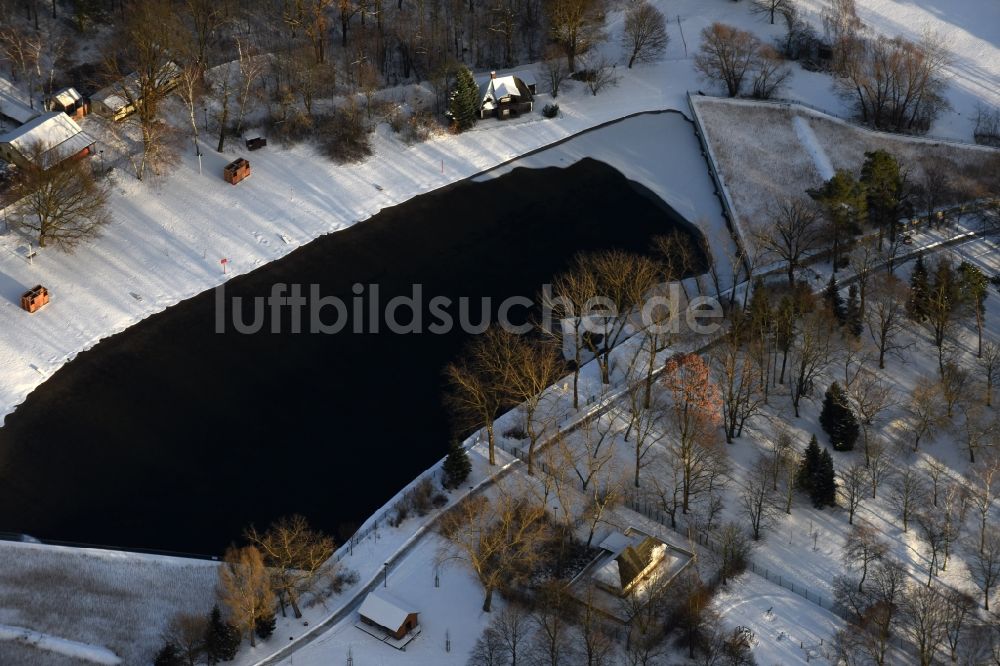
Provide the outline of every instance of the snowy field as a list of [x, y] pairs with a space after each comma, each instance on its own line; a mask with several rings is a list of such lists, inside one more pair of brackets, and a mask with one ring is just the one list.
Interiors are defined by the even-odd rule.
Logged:
[[843, 628], [844, 622], [834, 614], [806, 601], [801, 597], [751, 574], [746, 574], [722, 587], [712, 603], [728, 631], [744, 626], [754, 632], [755, 640], [753, 654], [759, 666], [774, 666], [804, 663], [834, 664], [830, 637]]
[[[0, 555], [0, 664], [33, 663], [22, 661], [20, 655], [38, 654], [39, 663], [61, 663], [47, 661], [47, 657], [84, 658], [93, 663], [141, 664], [150, 657], [149, 647], [157, 643], [170, 615], [179, 610], [208, 613], [214, 601], [216, 566], [210, 562], [134, 554], [3, 542]], [[25, 641], [21, 627], [32, 631]]]
[[785, 104], [720, 99], [694, 96], [692, 100], [705, 131], [718, 169], [737, 216], [749, 234], [767, 221], [769, 205], [785, 200], [807, 197], [806, 189], [820, 186], [835, 170], [846, 169], [859, 175], [866, 151], [883, 149], [896, 156], [902, 166], [909, 170], [910, 182], [922, 183], [928, 168], [940, 169], [952, 179], [955, 185], [980, 194], [967, 197], [971, 199], [1000, 187], [1000, 149], [900, 136], [866, 130], [807, 108]]

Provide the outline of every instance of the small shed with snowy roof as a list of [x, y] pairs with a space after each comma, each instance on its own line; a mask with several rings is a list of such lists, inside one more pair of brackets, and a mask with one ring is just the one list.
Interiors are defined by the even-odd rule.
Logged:
[[84, 132], [74, 120], [62, 112], [50, 112], [41, 115], [15, 129], [0, 136], [0, 158], [25, 169], [36, 168], [47, 170], [68, 159], [85, 156], [92, 152], [95, 140]]
[[371, 627], [379, 628], [395, 640], [403, 639], [406, 635], [418, 629], [418, 613], [411, 605], [380, 589], [376, 589], [367, 595], [361, 606], [359, 611], [362, 623]]
[[510, 74], [498, 76], [496, 72], [490, 72], [490, 78], [483, 81], [480, 85], [480, 118], [494, 117], [505, 119], [531, 112], [533, 107], [533, 83], [529, 86], [522, 77], [516, 74]]
[[61, 111], [65, 113], [76, 120], [79, 120], [89, 112], [89, 105], [80, 93], [73, 87], [61, 89], [47, 100], [47, 108], [51, 111]]

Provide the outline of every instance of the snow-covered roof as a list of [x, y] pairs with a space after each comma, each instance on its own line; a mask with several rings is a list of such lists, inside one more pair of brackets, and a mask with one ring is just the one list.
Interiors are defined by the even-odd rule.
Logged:
[[367, 595], [360, 608], [359, 613], [364, 617], [383, 627], [395, 630], [402, 626], [409, 614], [417, 612], [411, 605], [395, 597], [384, 590], [376, 589]]
[[51, 98], [64, 108], [81, 101], [82, 97], [78, 91], [73, 86], [59, 91]]
[[0, 114], [22, 124], [38, 116], [39, 112], [31, 108], [27, 105], [5, 90], [0, 89]]
[[510, 74], [510, 75], [491, 77], [481, 84], [480, 93], [484, 108], [492, 108], [493, 104], [508, 96], [530, 98], [530, 93], [524, 81], [520, 77]]
[[36, 117], [18, 128], [0, 136], [0, 143], [7, 143], [26, 159], [30, 161], [34, 159], [33, 153], [35, 144], [41, 145], [41, 168], [46, 169], [83, 150], [94, 143], [94, 139], [82, 131], [78, 124], [72, 118], [61, 112], [51, 112]]
[[[528, 86], [537, 85], [537, 78], [534, 70], [517, 70], [504, 73], [504, 77], [514, 77], [522, 80], [522, 82]], [[481, 88], [489, 82], [491, 73], [477, 75], [475, 80]]]
[[[123, 81], [106, 87], [91, 96], [91, 100], [103, 104], [115, 113], [126, 107], [129, 103], [124, 91], [128, 89], [128, 95], [135, 99], [139, 97], [139, 76], [136, 71], [125, 77]], [[157, 77], [161, 85], [173, 80], [180, 76], [182, 70], [180, 66], [172, 61], [167, 61], [160, 70]]]

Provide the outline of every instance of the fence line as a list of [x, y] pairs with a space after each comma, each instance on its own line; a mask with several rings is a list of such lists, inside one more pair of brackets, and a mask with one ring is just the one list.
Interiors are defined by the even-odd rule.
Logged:
[[[770, 568], [759, 564], [748, 558], [747, 563], [747, 570], [803, 598], [812, 603], [832, 612], [845, 620], [850, 620], [850, 614], [842, 605], [817, 593], [810, 591], [806, 585], [797, 584], [780, 573], [771, 572]], [[631, 493], [626, 496], [625, 504], [628, 508], [680, 534], [681, 532], [671, 525], [668, 513], [660, 509], [656, 505]], [[722, 554], [722, 548], [706, 533], [698, 531], [690, 535], [699, 545], [718, 555]]]

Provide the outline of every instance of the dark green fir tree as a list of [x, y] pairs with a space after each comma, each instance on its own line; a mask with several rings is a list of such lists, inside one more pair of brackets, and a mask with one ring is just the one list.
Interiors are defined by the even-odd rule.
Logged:
[[853, 284], [849, 287], [845, 310], [845, 327], [849, 333], [855, 337], [859, 337], [863, 330], [863, 314], [861, 310], [858, 290], [857, 285]]
[[210, 614], [204, 642], [204, 648], [205, 658], [208, 664], [213, 665], [221, 662], [232, 661], [235, 657], [240, 644], [241, 638], [236, 628], [223, 619], [219, 607], [215, 605]]
[[846, 307], [843, 298], [840, 293], [840, 288], [835, 275], [832, 273], [830, 279], [823, 293], [823, 298], [832, 313], [839, 323], [843, 324], [846, 318]]
[[821, 426], [828, 435], [835, 450], [840, 451], [848, 451], [852, 450], [857, 440], [859, 432], [859, 423], [849, 403], [846, 393], [837, 382], [833, 382], [826, 392], [821, 413], [819, 419]]
[[466, 451], [462, 445], [457, 440], [453, 440], [449, 448], [449, 451], [443, 465], [443, 469], [445, 476], [445, 486], [448, 488], [456, 488], [462, 484], [468, 477], [471, 471], [471, 464]]
[[479, 95], [479, 88], [475, 81], [471, 72], [468, 68], [462, 67], [457, 72], [455, 88], [451, 94], [449, 102], [449, 115], [455, 128], [459, 131], [463, 131], [472, 127], [478, 119]]

